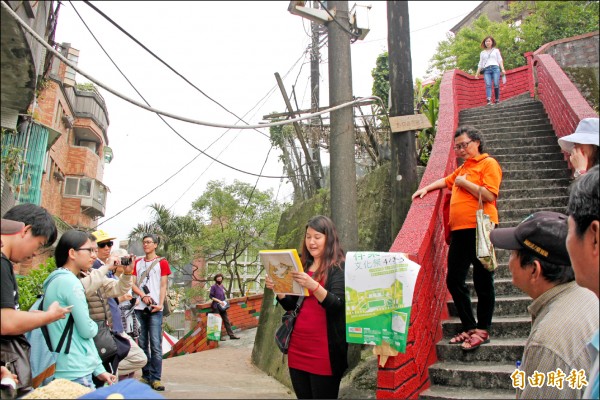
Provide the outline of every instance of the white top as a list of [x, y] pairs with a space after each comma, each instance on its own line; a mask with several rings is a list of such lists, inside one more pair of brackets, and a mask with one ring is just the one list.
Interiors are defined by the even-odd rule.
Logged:
[[500, 53], [499, 49], [493, 47], [491, 51], [485, 50], [481, 51], [480, 56], [478, 67], [481, 70], [488, 66], [492, 66], [494, 65], [499, 66], [502, 62], [502, 57]]

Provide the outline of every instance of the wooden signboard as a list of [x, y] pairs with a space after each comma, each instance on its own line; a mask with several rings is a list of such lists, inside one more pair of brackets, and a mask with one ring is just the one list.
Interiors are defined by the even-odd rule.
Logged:
[[432, 127], [425, 114], [416, 114], [414, 115], [410, 115], [391, 117], [389, 119], [392, 132], [400, 132], [416, 130], [424, 129]]

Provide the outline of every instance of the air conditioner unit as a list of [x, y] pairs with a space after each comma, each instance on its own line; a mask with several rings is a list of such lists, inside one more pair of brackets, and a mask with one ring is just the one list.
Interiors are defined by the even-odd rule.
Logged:
[[66, 127], [68, 128], [72, 128], [73, 126], [74, 119], [72, 116], [65, 114], [62, 116], [62, 120]]
[[92, 151], [92, 152], [96, 153], [97, 143], [92, 141], [82, 141], [84, 140], [80, 141], [79, 146], [86, 147]]
[[54, 171], [54, 178], [59, 181], [63, 181], [65, 180], [65, 176], [61, 172], [57, 170], [58, 171]]

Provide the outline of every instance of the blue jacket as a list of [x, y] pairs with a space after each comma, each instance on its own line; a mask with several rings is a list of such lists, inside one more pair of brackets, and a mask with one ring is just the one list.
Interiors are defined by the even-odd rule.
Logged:
[[[60, 268], [50, 274], [43, 286], [44, 290], [44, 310], [47, 310], [54, 301], [58, 301], [61, 307], [73, 305], [71, 312], [74, 319], [74, 330], [69, 354], [64, 354], [64, 344], [57, 360], [55, 377], [72, 380], [92, 374], [97, 376], [105, 371], [93, 340], [98, 330], [98, 326], [90, 317], [87, 303], [83, 286], [79, 279], [69, 270]], [[48, 325], [49, 332], [53, 348], [57, 347], [61, 335], [65, 328], [67, 319], [61, 319]], [[55, 275], [59, 275], [48, 285], [49, 279]]]

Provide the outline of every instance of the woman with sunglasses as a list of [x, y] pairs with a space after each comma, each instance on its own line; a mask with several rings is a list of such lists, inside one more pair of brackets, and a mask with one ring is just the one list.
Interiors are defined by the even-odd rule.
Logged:
[[[485, 214], [489, 215], [491, 220], [497, 226], [499, 222], [496, 202], [502, 178], [502, 171], [498, 162], [483, 151], [483, 140], [479, 131], [471, 126], [458, 127], [454, 137], [456, 155], [464, 160], [463, 164], [452, 173], [418, 190], [413, 194], [412, 199], [422, 198], [430, 191], [446, 188], [452, 191], [450, 205], [449, 228], [451, 232], [451, 240], [448, 256], [447, 286], [455, 303], [462, 325], [463, 330], [450, 340], [450, 344], [461, 344], [463, 350], [468, 351], [474, 350], [484, 343], [489, 342], [489, 335], [495, 303], [494, 273], [486, 270], [476, 256], [476, 213], [481, 195]], [[471, 264], [473, 267], [473, 280], [478, 299], [476, 321], [472, 311], [470, 294], [465, 282]]]
[[[83, 284], [78, 277], [82, 273], [90, 270], [97, 256], [97, 248], [94, 237], [88, 233], [78, 230], [71, 230], [64, 233], [57, 244], [55, 251], [55, 258], [57, 269], [51, 273], [44, 283], [44, 309], [57, 300], [62, 307], [72, 306], [71, 314], [74, 321], [74, 326], [71, 343], [64, 344], [57, 358], [55, 378], [67, 379], [93, 389], [92, 375], [101, 381], [111, 384], [116, 383], [116, 376], [108, 373], [103, 366], [93, 339], [98, 331], [98, 325], [90, 317], [88, 305]], [[48, 325], [51, 342], [55, 349], [62, 335], [66, 328], [68, 319], [62, 319]], [[68, 354], [64, 353], [68, 347]]]

